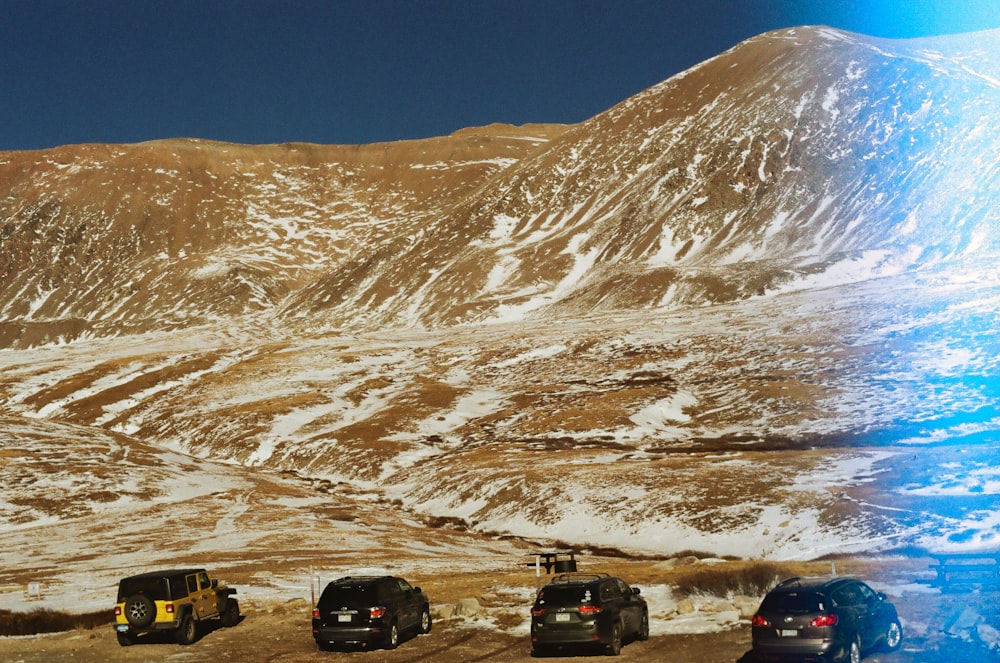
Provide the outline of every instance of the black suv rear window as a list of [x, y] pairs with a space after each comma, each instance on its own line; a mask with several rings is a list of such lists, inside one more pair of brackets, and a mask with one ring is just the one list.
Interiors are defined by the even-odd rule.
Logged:
[[823, 595], [812, 592], [776, 592], [766, 596], [761, 605], [760, 610], [770, 612], [789, 614], [804, 614], [824, 611], [826, 607]]
[[560, 606], [579, 605], [585, 603], [590, 603], [595, 600], [594, 592], [594, 588], [587, 586], [574, 585], [576, 586], [551, 586], [543, 588], [539, 594], [538, 601], [540, 604]]
[[329, 585], [324, 591], [319, 601], [321, 607], [352, 606], [369, 606], [377, 604], [375, 586], [374, 584], [354, 584], [350, 585]]

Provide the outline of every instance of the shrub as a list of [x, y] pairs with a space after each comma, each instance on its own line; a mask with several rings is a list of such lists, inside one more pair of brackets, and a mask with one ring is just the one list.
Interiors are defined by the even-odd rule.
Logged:
[[26, 612], [20, 612], [0, 609], [0, 636], [14, 636], [56, 632], [77, 629], [90, 629], [112, 623], [113, 618], [107, 610], [81, 614], [74, 614], [46, 609], [38, 609]]
[[679, 572], [674, 582], [680, 592], [687, 595], [698, 594], [725, 597], [736, 595], [762, 596], [780, 580], [787, 575], [778, 564], [764, 562], [757, 562], [747, 565], [725, 565], [719, 566], [701, 565]]

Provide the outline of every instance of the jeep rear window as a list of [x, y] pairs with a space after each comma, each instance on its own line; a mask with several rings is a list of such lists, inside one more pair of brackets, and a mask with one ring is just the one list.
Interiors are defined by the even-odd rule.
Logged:
[[778, 592], [766, 596], [759, 609], [763, 612], [774, 612], [786, 614], [804, 614], [824, 611], [824, 596], [813, 592]]
[[169, 600], [166, 578], [161, 577], [150, 577], [146, 578], [127, 578], [122, 580], [119, 585], [118, 596], [118, 602], [125, 600], [128, 596], [139, 594], [144, 595], [154, 600]]
[[362, 585], [337, 585], [327, 586], [320, 599], [320, 605], [325, 608], [335, 608], [339, 606], [370, 606], [376, 604], [374, 586], [367, 584]]
[[541, 605], [550, 605], [561, 606], [578, 605], [592, 602], [594, 599], [592, 588], [588, 586], [550, 586], [543, 589], [538, 596], [538, 603]]

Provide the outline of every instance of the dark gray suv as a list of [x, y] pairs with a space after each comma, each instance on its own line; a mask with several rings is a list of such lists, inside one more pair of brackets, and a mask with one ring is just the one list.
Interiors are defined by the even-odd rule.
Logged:
[[850, 577], [827, 578], [795, 578], [782, 581], [766, 595], [752, 621], [753, 650], [758, 660], [767, 662], [788, 660], [825, 662], [830, 661], [858, 663], [866, 652], [877, 646], [888, 652], [898, 649], [902, 641], [902, 631], [896, 609], [883, 593], [874, 590], [862, 581]]
[[313, 612], [312, 627], [314, 639], [321, 650], [337, 645], [382, 646], [391, 650], [399, 644], [401, 635], [405, 633], [428, 634], [432, 628], [428, 597], [417, 587], [412, 586], [404, 579], [392, 576], [364, 576], [360, 577], [344, 577], [327, 584]]
[[618, 656], [625, 640], [647, 640], [649, 635], [649, 620], [647, 602], [641, 597], [639, 588], [631, 587], [619, 578], [602, 574], [569, 573], [558, 576], [539, 591], [531, 611], [531, 639], [533, 655], [553, 654], [557, 649], [581, 646], [593, 646], [602, 648], [610, 655]]

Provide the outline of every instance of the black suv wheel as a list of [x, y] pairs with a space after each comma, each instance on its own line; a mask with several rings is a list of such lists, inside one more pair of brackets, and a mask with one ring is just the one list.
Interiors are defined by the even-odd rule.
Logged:
[[610, 642], [607, 647], [607, 653], [612, 656], [620, 656], [622, 645], [622, 627], [620, 623], [617, 622], [613, 624], [611, 633]]
[[388, 628], [386, 637], [385, 648], [391, 650], [397, 648], [399, 643], [399, 633], [397, 624], [393, 623]]
[[644, 611], [642, 617], [642, 621], [640, 630], [636, 637], [640, 641], [647, 641], [649, 638], [649, 618], [648, 611]]
[[421, 612], [419, 632], [422, 634], [426, 634], [430, 633], [432, 626], [432, 621], [429, 609], [425, 608]]
[[900, 648], [902, 641], [902, 628], [898, 619], [890, 623], [883, 640], [882, 649], [888, 653], [894, 652]]

